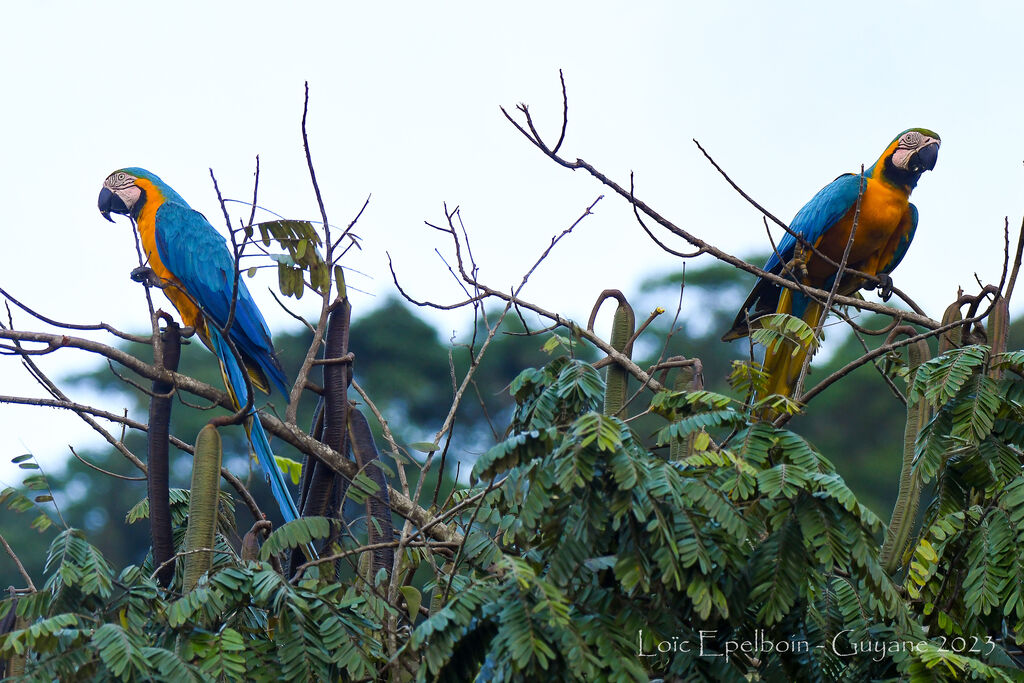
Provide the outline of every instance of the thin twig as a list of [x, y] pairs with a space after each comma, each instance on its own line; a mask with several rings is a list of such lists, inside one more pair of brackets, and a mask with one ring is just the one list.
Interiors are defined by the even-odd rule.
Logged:
[[[324, 338], [331, 301], [331, 289], [329, 285], [321, 294], [321, 307], [316, 328], [313, 332], [313, 338], [297, 374], [288, 398], [289, 403], [285, 415], [286, 423], [297, 426], [297, 414], [299, 401]], [[306, 81], [301, 130], [302, 140], [310, 179], [321, 215], [324, 231], [325, 261], [331, 268], [334, 262], [333, 253], [334, 245], [331, 240], [330, 226], [321, 192], [317, 181], [307, 134], [307, 122], [309, 98], [309, 85]], [[343, 296], [344, 282], [338, 283], [339, 296]]]
[[[535, 146], [556, 163], [570, 170], [583, 170], [627, 200], [662, 227], [722, 261], [783, 287], [797, 289], [797, 284], [785, 278], [762, 269], [717, 248], [689, 233], [668, 220], [641, 200], [613, 181], [596, 168], [582, 159], [569, 161], [553, 153], [535, 133], [528, 107], [522, 106], [517, 107], [526, 117], [528, 126], [533, 133], [529, 132], [502, 107], [501, 110], [510, 123]], [[911, 313], [884, 305], [844, 296], [835, 296], [835, 303], [880, 313], [923, 327], [934, 329], [939, 326], [938, 322], [918, 313]], [[828, 291], [810, 289], [811, 293], [824, 299], [828, 297]], [[854, 273], [872, 281], [878, 280], [867, 274]]]
[[[802, 400], [805, 405], [826, 388], [852, 371], [877, 357], [897, 348], [925, 339], [936, 336], [948, 330], [965, 323], [971, 324], [986, 318], [991, 311], [991, 306], [986, 311], [976, 316], [960, 321], [956, 321], [905, 339], [882, 345], [834, 372], [817, 384], [803, 396]], [[781, 421], [776, 421], [777, 426], [786, 422], [792, 416], [783, 414]]]
[[148, 336], [134, 335], [119, 330], [104, 322], [89, 325], [68, 323], [61, 322], [38, 313], [14, 297], [0, 286], [0, 294], [30, 315], [45, 323], [59, 328], [82, 331], [97, 330], [104, 330], [124, 340], [142, 344], [150, 344], [152, 339]]
[[88, 467], [105, 475], [118, 479], [126, 481], [146, 481], [147, 477], [146, 476], [136, 477], [131, 477], [115, 473], [104, 469], [90, 462], [76, 452], [73, 446], [69, 444], [69, 448], [73, 456]]
[[173, 563], [179, 558], [198, 553], [216, 553], [236, 557], [233, 551], [227, 551], [214, 548], [200, 548], [196, 549], [178, 552], [173, 556], [156, 567], [150, 576], [150, 580], [154, 580], [161, 570]]
[[1016, 251], [1013, 264], [1004, 296], [1008, 303], [1013, 293], [1017, 277], [1021, 268], [1022, 260], [1022, 256], [1024, 256], [1024, 219], [1022, 219], [1022, 224], [1018, 234]]
[[32, 593], [38, 592], [31, 578], [25, 569], [22, 563], [12, 548], [3, 536], [4, 535], [0, 534], [0, 541], [9, 555], [16, 565], [19, 572], [26, 582], [27, 586]]

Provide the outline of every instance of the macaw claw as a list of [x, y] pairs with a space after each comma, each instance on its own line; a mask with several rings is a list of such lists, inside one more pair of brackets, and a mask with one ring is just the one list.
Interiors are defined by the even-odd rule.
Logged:
[[151, 268], [146, 266], [140, 266], [131, 271], [130, 276], [133, 281], [152, 287], [162, 287], [161, 281]]
[[807, 266], [809, 255], [808, 251], [802, 244], [798, 244], [794, 250], [794, 257], [787, 263], [785, 267], [794, 277], [798, 282], [806, 282], [809, 277]]
[[894, 288], [892, 278], [886, 273], [880, 273], [876, 276], [879, 281], [879, 283], [876, 288], [879, 295], [883, 302], [887, 302], [892, 296]]

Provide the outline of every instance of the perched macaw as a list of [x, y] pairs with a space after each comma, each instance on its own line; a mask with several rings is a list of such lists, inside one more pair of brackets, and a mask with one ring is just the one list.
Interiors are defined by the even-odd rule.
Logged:
[[[918, 221], [918, 210], [908, 199], [923, 172], [934, 168], [940, 144], [939, 135], [927, 129], [916, 128], [903, 131], [889, 144], [876, 162], [864, 173], [863, 188], [860, 174], [844, 174], [818, 192], [797, 214], [789, 227], [821, 253], [836, 263], [841, 263], [856, 219], [856, 230], [847, 260], [847, 267], [888, 281], [888, 275], [902, 260], [914, 236]], [[759, 317], [771, 313], [786, 313], [802, 318], [814, 329], [823, 315], [823, 304], [801, 293], [760, 278], [741, 308], [731, 328], [721, 339], [729, 341], [746, 336]], [[801, 247], [794, 236], [787, 233], [765, 265], [764, 270], [794, 279], [798, 277], [806, 285], [830, 291], [838, 269], [812, 251]], [[791, 396], [808, 350], [797, 344], [788, 342], [767, 351], [763, 365], [770, 378], [767, 393]], [[838, 293], [849, 296], [866, 284], [864, 278], [847, 275], [840, 282]]]
[[[225, 341], [223, 327], [228, 321], [235, 279], [236, 265], [224, 239], [200, 213], [192, 209], [177, 193], [154, 174], [141, 168], [131, 167], [112, 172], [105, 180], [98, 199], [99, 211], [111, 222], [110, 213], [129, 215], [136, 223], [148, 266], [159, 280], [164, 292], [181, 315], [184, 324], [193, 328], [206, 346], [217, 356], [228, 392], [237, 408], [249, 401], [243, 369]], [[268, 394], [272, 385], [288, 397], [285, 374], [275, 354], [269, 329], [243, 281], [239, 279], [234, 318], [227, 334], [237, 350], [252, 386]], [[273, 455], [268, 438], [259, 420], [254, 417], [248, 420], [246, 428], [261, 467], [270, 482], [271, 489], [286, 522], [299, 518], [299, 513]]]

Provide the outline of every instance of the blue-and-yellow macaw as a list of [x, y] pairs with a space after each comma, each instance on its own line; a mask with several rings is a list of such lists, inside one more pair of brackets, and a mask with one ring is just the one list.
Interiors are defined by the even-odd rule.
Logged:
[[[902, 260], [914, 236], [918, 221], [918, 210], [908, 199], [923, 172], [934, 168], [940, 144], [939, 135], [927, 129], [916, 128], [903, 131], [889, 144], [876, 162], [864, 173], [863, 188], [860, 174], [844, 174], [818, 192], [797, 214], [789, 227], [816, 250], [836, 263], [840, 263], [850, 238], [856, 216], [856, 230], [847, 260], [847, 267], [877, 277], [887, 276]], [[728, 341], [746, 336], [759, 317], [771, 313], [786, 313], [802, 318], [814, 329], [823, 315], [823, 304], [801, 293], [760, 278], [744, 303], [731, 328], [721, 339]], [[787, 233], [763, 269], [823, 290], [831, 290], [837, 269], [812, 250], [803, 248], [792, 234]], [[763, 366], [769, 377], [767, 393], [791, 396], [808, 350], [794, 342], [788, 342], [766, 352]], [[838, 293], [848, 295], [865, 286], [865, 278], [846, 275], [840, 282]]]
[[[129, 215], [135, 221], [149, 267], [186, 325], [192, 327], [203, 342], [218, 358], [227, 390], [237, 408], [247, 403], [248, 396], [243, 367], [254, 387], [268, 394], [273, 385], [287, 397], [286, 377], [274, 351], [271, 335], [266, 323], [242, 280], [238, 280], [237, 300], [232, 325], [227, 332], [242, 361], [241, 366], [225, 340], [223, 326], [228, 322], [235, 279], [235, 263], [224, 239], [200, 213], [192, 209], [177, 193], [154, 174], [141, 168], [131, 167], [112, 172], [105, 180], [99, 195], [98, 206], [103, 216], [112, 221], [110, 213]], [[246, 427], [252, 445], [286, 522], [299, 518], [299, 513], [275, 460], [266, 434], [259, 420], [254, 417], [248, 420]]]

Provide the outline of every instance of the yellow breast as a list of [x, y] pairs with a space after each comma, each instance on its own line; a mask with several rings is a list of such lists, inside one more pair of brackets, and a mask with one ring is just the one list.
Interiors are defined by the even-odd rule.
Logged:
[[136, 185], [146, 193], [146, 200], [137, 218], [137, 225], [143, 250], [147, 259], [147, 264], [153, 271], [167, 286], [162, 290], [181, 315], [183, 323], [194, 328], [205, 338], [205, 328], [202, 313], [186, 294], [179, 280], [164, 264], [160, 258], [156, 243], [156, 213], [162, 203], [159, 190], [148, 181], [140, 178], [136, 180]]
[[[909, 198], [906, 191], [877, 179], [869, 178], [860, 200], [859, 213], [855, 205], [830, 229], [823, 235], [817, 246], [821, 252], [836, 262], [840, 261], [847, 246], [856, 217], [856, 231], [847, 262], [851, 268], [875, 274], [880, 261], [884, 263], [885, 252], [891, 251], [890, 246], [898, 241], [899, 233], [907, 229], [909, 222], [905, 219], [909, 211]], [[834, 274], [835, 268], [822, 259], [812, 258], [807, 267], [812, 280], [823, 282]]]

